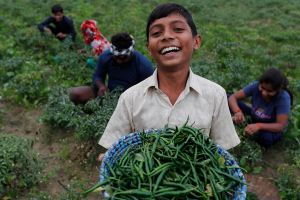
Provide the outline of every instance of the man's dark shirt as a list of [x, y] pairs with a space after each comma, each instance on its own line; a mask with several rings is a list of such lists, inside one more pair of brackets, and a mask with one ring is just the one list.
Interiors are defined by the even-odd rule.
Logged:
[[125, 69], [121, 69], [118, 64], [113, 57], [113, 56], [109, 49], [103, 52], [99, 57], [98, 61], [97, 66], [93, 74], [93, 83], [95, 83], [98, 79], [105, 83], [106, 75], [108, 75], [108, 87], [110, 91], [114, 90], [118, 86], [122, 86], [124, 91], [134, 85], [144, 80], [153, 74], [154, 70], [152, 64], [149, 59], [139, 52], [134, 49], [134, 54], [132, 58], [129, 62], [127, 67]]
[[67, 36], [71, 36], [73, 41], [75, 40], [76, 34], [72, 19], [66, 16], [63, 16], [62, 22], [60, 23], [57, 22], [53, 16], [50, 16], [44, 21], [38, 25], [38, 29], [43, 32], [45, 27], [49, 28], [49, 27], [52, 22], [55, 26], [57, 34], [60, 32], [64, 34], [67, 34]]

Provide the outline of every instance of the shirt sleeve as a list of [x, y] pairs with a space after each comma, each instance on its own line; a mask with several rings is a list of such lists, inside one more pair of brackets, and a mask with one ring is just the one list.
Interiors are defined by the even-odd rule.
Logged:
[[210, 134], [212, 139], [218, 144], [222, 147], [227, 150], [239, 144], [240, 140], [235, 130], [231, 117], [228, 105], [226, 92], [223, 90], [222, 94], [218, 94], [220, 95], [219, 98], [221, 99], [216, 102], [216, 106], [214, 110], [213, 117], [211, 125]]
[[93, 83], [94, 84], [97, 80], [101, 80], [101, 81], [105, 82], [106, 75], [107, 73], [107, 69], [105, 60], [103, 55], [105, 54], [100, 54], [99, 58], [98, 59], [97, 66], [94, 72], [92, 77]]
[[279, 99], [278, 97], [278, 99], [275, 106], [276, 114], [276, 115], [281, 114], [290, 114], [290, 107], [291, 101], [290, 96], [285, 90]]
[[244, 88], [243, 87], [243, 91], [246, 96], [246, 97], [253, 96], [254, 92], [258, 90], [259, 84], [259, 82], [255, 82], [250, 84]]
[[68, 24], [70, 27], [70, 33], [67, 34], [67, 36], [71, 36], [73, 40], [75, 40], [76, 34], [76, 33], [74, 26], [73, 21], [71, 18], [68, 22]]
[[135, 131], [132, 130], [134, 130], [132, 120], [132, 114], [130, 110], [129, 106], [127, 106], [124, 96], [124, 94], [122, 94], [119, 99], [117, 106], [112, 116], [109, 121], [107, 126], [99, 142], [99, 146], [100, 145], [107, 149], [116, 141], [122, 137], [131, 133]]
[[37, 26], [40, 31], [44, 31], [44, 28], [51, 23], [52, 23], [53, 17], [51, 16], [49, 17], [44, 21]]

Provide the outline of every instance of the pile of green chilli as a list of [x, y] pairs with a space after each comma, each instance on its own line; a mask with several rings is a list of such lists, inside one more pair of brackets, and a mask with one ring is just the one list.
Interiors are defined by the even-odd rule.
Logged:
[[[210, 140], [204, 136], [203, 132], [191, 126], [187, 126], [187, 121], [181, 128], [167, 128], [165, 132], [153, 133], [139, 132], [142, 139], [142, 145], [129, 147], [123, 156], [119, 159], [115, 159], [115, 163], [113, 169], [108, 163], [104, 161], [110, 171], [110, 176], [105, 176], [106, 180], [99, 183], [83, 194], [105, 190], [112, 195], [107, 199], [129, 199], [133, 200], [142, 199], [175, 199], [204, 199], [225, 200], [235, 192], [231, 189], [239, 184], [245, 184], [242, 180], [237, 178], [230, 174], [230, 169], [240, 167], [228, 166], [225, 165], [225, 158], [218, 155], [218, 149], [213, 140]], [[105, 185], [105, 188], [99, 187]]]

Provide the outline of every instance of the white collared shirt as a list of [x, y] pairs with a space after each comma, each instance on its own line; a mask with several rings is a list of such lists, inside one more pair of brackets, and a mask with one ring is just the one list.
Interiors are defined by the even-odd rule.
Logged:
[[189, 120], [188, 125], [194, 124], [193, 127], [200, 129], [205, 128], [204, 133], [225, 149], [229, 149], [239, 144], [240, 140], [235, 130], [231, 117], [228, 105], [226, 91], [219, 85], [206, 79], [194, 74], [190, 68], [190, 71], [186, 86], [176, 101], [174, 105], [172, 105], [167, 95], [162, 92], [158, 87], [157, 70], [148, 78], [136, 85], [126, 90], [120, 97], [116, 108], [111, 118], [99, 143], [102, 146], [108, 149], [115, 141], [124, 136], [133, 132], [151, 129], [163, 129], [167, 123], [169, 127], [182, 126], [186, 121], [189, 115]]

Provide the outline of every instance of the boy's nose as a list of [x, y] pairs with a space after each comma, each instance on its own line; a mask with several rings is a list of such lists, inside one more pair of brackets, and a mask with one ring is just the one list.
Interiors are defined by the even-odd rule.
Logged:
[[174, 37], [171, 30], [169, 29], [165, 29], [163, 36], [163, 40], [173, 39]]

